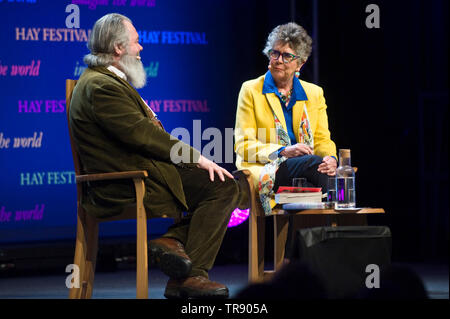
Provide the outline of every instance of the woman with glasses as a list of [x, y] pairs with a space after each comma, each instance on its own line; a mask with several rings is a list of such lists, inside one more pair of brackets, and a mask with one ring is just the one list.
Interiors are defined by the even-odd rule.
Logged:
[[301, 68], [306, 62], [312, 50], [312, 39], [302, 27], [294, 23], [276, 26], [269, 35], [263, 52], [269, 59], [268, 71], [258, 78], [244, 82], [239, 93], [235, 129], [235, 139], [236, 165], [238, 169], [247, 169], [251, 171], [255, 186], [259, 193], [262, 205], [267, 215], [275, 204], [270, 196], [277, 191], [279, 186], [292, 186], [292, 178], [303, 177], [307, 179], [307, 186], [322, 187], [322, 192], [326, 192], [328, 176], [335, 175], [337, 164], [335, 143], [330, 138], [325, 101], [322, 88], [316, 85], [299, 79]]

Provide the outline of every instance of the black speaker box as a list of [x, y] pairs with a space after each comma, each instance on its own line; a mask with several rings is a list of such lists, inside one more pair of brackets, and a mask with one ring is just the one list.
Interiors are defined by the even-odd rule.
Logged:
[[[389, 227], [379, 226], [342, 226], [338, 227], [317, 227], [296, 230], [292, 244], [292, 259], [307, 264], [313, 272], [317, 274], [325, 287], [329, 298], [336, 299], [353, 297], [363, 289], [377, 289], [372, 285], [376, 283], [376, 278], [383, 270], [390, 266], [391, 260], [391, 233]], [[369, 287], [365, 283], [369, 281]]]

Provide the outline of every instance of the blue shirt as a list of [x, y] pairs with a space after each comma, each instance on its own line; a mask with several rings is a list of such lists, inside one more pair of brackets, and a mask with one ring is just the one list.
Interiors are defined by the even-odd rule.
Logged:
[[293, 79], [293, 90], [289, 104], [287, 105], [281, 100], [281, 96], [275, 83], [270, 71], [268, 71], [265, 76], [262, 93], [264, 94], [269, 93], [273, 93], [277, 95], [280, 101], [286, 122], [287, 132], [289, 136], [291, 141], [291, 146], [297, 143], [296, 137], [293, 128], [293, 122], [292, 115], [293, 107], [297, 101], [304, 101], [308, 100], [307, 96], [299, 80], [295, 76]]
[[[270, 71], [267, 71], [263, 85], [262, 94], [271, 93], [275, 93], [278, 97], [280, 101], [284, 115], [289, 136], [291, 141], [291, 146], [297, 143], [296, 137], [294, 132], [293, 127], [292, 111], [293, 107], [297, 101], [307, 101], [308, 99], [306, 93], [303, 88], [299, 80], [295, 76], [293, 79], [293, 90], [289, 104], [287, 105], [281, 100], [281, 96], [275, 83]], [[280, 152], [286, 147], [281, 147], [277, 152], [280, 157]], [[336, 161], [337, 161], [336, 157], [332, 156]]]

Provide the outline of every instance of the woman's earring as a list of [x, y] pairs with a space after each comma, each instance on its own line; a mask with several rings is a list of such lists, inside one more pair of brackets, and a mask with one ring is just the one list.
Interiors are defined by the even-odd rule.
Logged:
[[296, 70], [295, 75], [298, 79], [300, 77], [300, 73], [301, 72], [297, 71]]

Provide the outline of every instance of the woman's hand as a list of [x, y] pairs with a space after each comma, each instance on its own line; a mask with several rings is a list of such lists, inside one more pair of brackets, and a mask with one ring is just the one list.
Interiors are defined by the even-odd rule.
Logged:
[[337, 163], [336, 159], [330, 156], [325, 156], [323, 159], [322, 163], [318, 166], [318, 171], [321, 173], [326, 174], [330, 176], [334, 176], [336, 173]]
[[214, 173], [217, 173], [221, 181], [225, 181], [225, 179], [224, 174], [229, 177], [233, 179], [234, 178], [231, 173], [230, 173], [225, 169], [221, 167], [212, 161], [201, 155], [198, 161], [198, 162], [197, 166], [208, 171], [210, 176], [210, 180], [214, 182]]
[[311, 155], [313, 154], [313, 150], [308, 145], [300, 143], [296, 143], [298, 144], [287, 146], [280, 154], [288, 158], [296, 157], [306, 155]]

